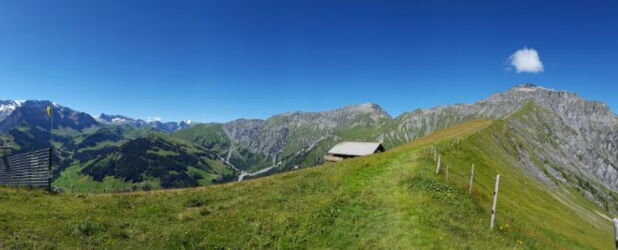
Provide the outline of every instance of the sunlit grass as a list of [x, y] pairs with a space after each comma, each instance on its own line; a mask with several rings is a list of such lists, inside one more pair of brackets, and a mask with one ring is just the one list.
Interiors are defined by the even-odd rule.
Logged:
[[[473, 121], [440, 131], [384, 153], [248, 181], [198, 188], [121, 194], [79, 195], [68, 194], [52, 195], [39, 191], [0, 189], [0, 248], [44, 248], [49, 245], [64, 248], [86, 248], [95, 246], [107, 248], [290, 248], [406, 249], [423, 248], [487, 249], [574, 248], [611, 249], [611, 229], [608, 223], [588, 217], [579, 210], [588, 212], [595, 207], [574, 193], [548, 189], [533, 178], [512, 165], [511, 156], [506, 152], [500, 122]], [[489, 230], [489, 206], [496, 173], [503, 175], [499, 201], [497, 227]], [[445, 164], [449, 165], [449, 181], [445, 181], [442, 173], [436, 176], [430, 147], [438, 148]], [[469, 166], [476, 163], [477, 171], [473, 196], [466, 194]], [[554, 197], [558, 194], [574, 203], [568, 205]]]

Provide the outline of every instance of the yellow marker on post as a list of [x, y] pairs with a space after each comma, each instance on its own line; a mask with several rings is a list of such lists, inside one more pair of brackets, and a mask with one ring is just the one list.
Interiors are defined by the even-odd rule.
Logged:
[[51, 105], [48, 105], [46, 108], [46, 113], [49, 118], [51, 118], [53, 109]]

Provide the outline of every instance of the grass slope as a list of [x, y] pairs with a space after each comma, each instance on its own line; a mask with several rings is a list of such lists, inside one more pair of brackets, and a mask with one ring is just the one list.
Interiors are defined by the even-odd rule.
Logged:
[[[511, 142], [505, 139], [508, 132], [501, 122], [473, 121], [440, 131], [384, 153], [248, 181], [200, 188], [119, 194], [87, 195], [48, 195], [42, 192], [0, 188], [0, 248], [44, 248], [50, 246], [62, 248], [87, 248], [95, 246], [109, 248], [325, 248], [400, 249], [423, 248], [488, 249], [568, 248], [611, 249], [613, 242], [610, 224], [590, 214], [592, 209], [598, 209], [570, 190], [552, 190], [512, 165]], [[488, 227], [491, 194], [496, 172], [503, 176], [498, 211], [497, 228], [491, 232]], [[443, 174], [435, 175], [435, 164], [428, 149], [435, 146], [441, 150], [445, 164], [450, 166], [449, 180], [445, 182]], [[476, 184], [473, 196], [467, 195], [465, 182], [471, 163], [477, 164]]]

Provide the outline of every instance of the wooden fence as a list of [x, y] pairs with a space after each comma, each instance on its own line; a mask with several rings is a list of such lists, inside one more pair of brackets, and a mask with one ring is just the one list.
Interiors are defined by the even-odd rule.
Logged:
[[38, 150], [10, 156], [2, 156], [0, 160], [0, 185], [6, 186], [27, 187], [44, 187], [50, 189], [51, 187], [51, 148], [46, 148]]

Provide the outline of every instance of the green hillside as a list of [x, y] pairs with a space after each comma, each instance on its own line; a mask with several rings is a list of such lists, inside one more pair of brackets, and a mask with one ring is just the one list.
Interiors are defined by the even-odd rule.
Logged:
[[227, 161], [236, 168], [244, 170], [257, 170], [272, 166], [273, 160], [262, 155], [251, 152], [248, 148], [235, 145], [233, 146], [231, 141], [226, 135], [223, 129], [223, 124], [210, 123], [208, 124], [198, 124], [189, 128], [183, 129], [173, 133], [173, 136], [192, 142], [211, 151], [216, 153], [221, 156], [225, 156]]
[[[86, 162], [74, 164], [61, 173], [59, 177], [54, 182], [54, 186], [78, 192], [103, 192], [107, 190], [129, 190], [142, 189], [192, 187], [200, 185], [209, 185], [214, 182], [221, 182], [234, 178], [235, 174], [234, 170], [226, 166], [218, 159], [216, 154], [204, 148], [194, 145], [187, 141], [162, 133], [152, 133], [146, 136], [139, 137], [124, 143], [118, 142], [110, 142], [108, 146], [101, 149], [100, 156]], [[99, 146], [109, 141], [113, 137], [106, 134], [97, 132], [91, 136], [86, 137], [80, 144], [93, 145]], [[77, 153], [87, 153], [90, 149]]]
[[[297, 248], [400, 249], [421, 248], [490, 249], [611, 249], [613, 245], [611, 225], [593, 212], [604, 210], [583, 199], [578, 191], [559, 186], [547, 186], [514, 164], [518, 148], [526, 147], [503, 121], [472, 121], [443, 130], [380, 154], [243, 182], [197, 188], [121, 194], [83, 195], [64, 194], [49, 195], [39, 191], [0, 189], [0, 248], [88, 248], [92, 247], [115, 248]], [[496, 173], [502, 175], [496, 227], [493, 231], [488, 228], [491, 196]], [[444, 165], [449, 165], [449, 179], [445, 180], [444, 171], [437, 176], [431, 150], [434, 146], [441, 153]], [[471, 163], [476, 165], [476, 178], [473, 194], [467, 195], [467, 181]]]

